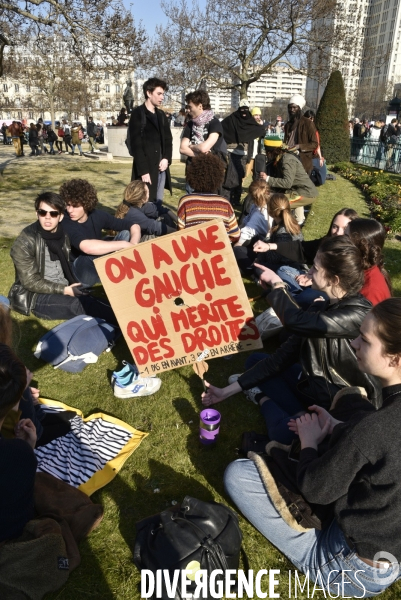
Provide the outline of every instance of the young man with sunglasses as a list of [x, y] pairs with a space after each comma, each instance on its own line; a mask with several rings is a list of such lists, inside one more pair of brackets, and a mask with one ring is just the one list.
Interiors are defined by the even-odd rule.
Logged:
[[83, 289], [81, 284], [75, 277], [70, 266], [70, 241], [63, 229], [61, 223], [64, 217], [65, 203], [57, 193], [46, 192], [39, 195], [34, 202], [37, 215], [37, 221], [24, 228], [13, 244], [10, 253], [15, 269], [15, 281], [10, 290], [9, 297], [11, 308], [25, 315], [32, 313], [39, 318], [55, 320], [69, 319], [81, 314], [102, 318], [113, 324], [117, 324], [114, 314], [108, 302], [92, 296]]

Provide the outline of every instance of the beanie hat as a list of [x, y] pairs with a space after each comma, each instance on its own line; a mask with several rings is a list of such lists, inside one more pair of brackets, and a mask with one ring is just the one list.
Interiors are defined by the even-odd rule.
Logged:
[[251, 112], [252, 117], [253, 116], [257, 115], [261, 115], [261, 111], [259, 107], [254, 107]]
[[264, 138], [264, 145], [268, 147], [281, 147], [283, 144], [283, 140], [278, 136], [268, 136]]
[[300, 107], [300, 109], [303, 109], [304, 108], [306, 104], [306, 100], [305, 99], [302, 95], [298, 94], [295, 94], [295, 95], [291, 97], [288, 103], [289, 105], [292, 104], [296, 105]]

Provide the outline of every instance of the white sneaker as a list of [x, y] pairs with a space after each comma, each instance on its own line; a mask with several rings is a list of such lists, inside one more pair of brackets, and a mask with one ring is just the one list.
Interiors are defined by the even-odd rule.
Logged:
[[142, 377], [138, 375], [130, 384], [123, 386], [119, 385], [116, 380], [113, 386], [114, 395], [118, 398], [129, 398], [147, 396], [154, 394], [160, 389], [162, 383], [161, 379], [157, 378]]
[[228, 384], [230, 385], [238, 380], [238, 378], [243, 374], [241, 373], [239, 374], [235, 374], [231, 375], [228, 379]]
[[256, 387], [255, 387], [248, 390], [243, 390], [243, 392], [246, 398], [250, 401], [257, 405], [258, 405], [258, 403], [255, 399], [255, 396], [258, 394], [262, 393], [262, 391], [260, 388]]
[[256, 317], [255, 322], [258, 328], [261, 339], [265, 340], [279, 332], [283, 327], [283, 326], [280, 320], [277, 316], [274, 310], [270, 307], [261, 314]]
[[95, 150], [94, 148], [93, 153], [100, 153], [100, 150], [96, 149]]

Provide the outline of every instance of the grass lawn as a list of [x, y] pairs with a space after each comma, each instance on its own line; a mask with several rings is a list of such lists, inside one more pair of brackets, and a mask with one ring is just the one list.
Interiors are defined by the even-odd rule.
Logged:
[[[93, 501], [104, 505], [105, 517], [101, 525], [81, 546], [82, 563], [72, 574], [66, 586], [58, 592], [47, 596], [45, 600], [139, 600], [139, 574], [132, 562], [132, 548], [135, 537], [135, 523], [145, 517], [163, 510], [186, 495], [229, 503], [222, 486], [223, 473], [228, 463], [236, 458], [241, 435], [244, 430], [265, 431], [258, 409], [239, 395], [218, 406], [222, 416], [220, 440], [213, 450], [198, 447], [198, 436], [201, 384], [191, 367], [185, 367], [162, 374], [163, 383], [159, 392], [152, 397], [126, 400], [115, 399], [109, 384], [111, 372], [125, 359], [130, 360], [130, 355], [123, 338], [110, 353], [103, 354], [97, 363], [89, 366], [80, 374], [75, 375], [56, 370], [33, 357], [37, 339], [55, 323], [15, 314], [15, 344], [18, 355], [35, 374], [33, 384], [40, 388], [42, 396], [59, 400], [81, 409], [87, 415], [98, 410], [111, 414], [150, 434], [127, 462], [112, 483], [92, 496]], [[7, 294], [14, 276], [9, 250], [16, 234], [35, 218], [32, 206], [35, 194], [46, 189], [56, 190], [62, 182], [73, 177], [87, 178], [97, 187], [102, 208], [113, 211], [122, 198], [124, 187], [130, 181], [130, 163], [105, 164], [64, 158], [57, 163], [57, 157], [4, 162], [0, 180], [0, 268], [1, 272], [0, 293]], [[335, 182], [327, 182], [308, 217], [304, 232], [306, 239], [320, 237], [328, 228], [332, 215], [343, 206], [352, 207], [362, 216], [369, 216], [361, 193], [349, 182], [338, 176]], [[251, 569], [281, 569], [281, 598], [288, 598], [288, 570], [295, 568], [245, 520], [239, 517]], [[209, 361], [209, 381], [224, 387], [229, 375], [243, 370], [245, 356], [241, 354], [229, 360], [221, 358]], [[400, 244], [394, 240], [386, 243], [386, 265], [392, 276], [396, 295], [401, 295]], [[174, 193], [172, 198], [166, 196], [166, 203], [174, 207], [182, 194], [184, 181], [183, 164], [172, 165]], [[401, 583], [381, 596], [385, 600], [401, 597]], [[255, 296], [258, 289], [252, 282], [245, 281], [249, 297]], [[276, 341], [271, 339], [265, 347], [268, 352], [275, 348]], [[257, 313], [265, 308], [261, 303], [255, 306]], [[298, 594], [298, 598], [308, 598], [306, 592]], [[313, 597], [324, 598], [317, 591]]]

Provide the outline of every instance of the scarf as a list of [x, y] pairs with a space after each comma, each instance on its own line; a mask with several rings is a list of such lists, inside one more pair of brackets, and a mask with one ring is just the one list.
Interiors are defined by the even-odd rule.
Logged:
[[209, 123], [214, 117], [214, 114], [212, 110], [204, 110], [199, 116], [192, 120], [192, 131], [195, 144], [201, 144], [204, 140], [204, 134], [203, 130], [205, 125]]
[[77, 281], [72, 272], [68, 261], [63, 251], [63, 245], [65, 238], [65, 233], [62, 227], [61, 223], [59, 223], [56, 232], [51, 232], [44, 230], [38, 221], [37, 226], [38, 230], [42, 238], [45, 242], [49, 251], [50, 259], [53, 261], [59, 260], [65, 277], [68, 281], [70, 285], [77, 282]]

